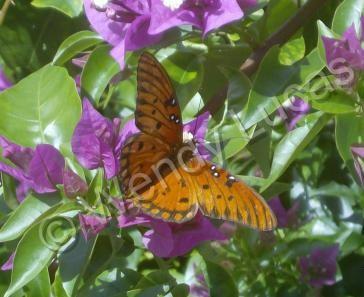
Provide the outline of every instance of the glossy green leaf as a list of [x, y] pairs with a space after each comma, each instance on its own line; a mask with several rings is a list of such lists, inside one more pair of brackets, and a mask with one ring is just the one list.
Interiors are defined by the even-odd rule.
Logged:
[[90, 31], [80, 31], [70, 36], [65, 40], [61, 44], [54, 58], [52, 63], [56, 65], [61, 65], [68, 61], [75, 56], [85, 50], [102, 42], [102, 38], [95, 33]]
[[12, 88], [8, 89], [0, 94], [0, 134], [21, 145], [33, 147], [38, 144], [43, 143], [48, 143], [53, 145], [58, 148], [62, 146], [69, 146], [73, 131], [80, 117], [81, 111], [81, 106], [74, 80], [68, 75], [65, 69], [55, 66], [46, 66], [22, 80]]
[[9, 208], [14, 210], [19, 204], [16, 193], [16, 182], [11, 176], [4, 174], [6, 173], [1, 173], [1, 179], [3, 186], [3, 190], [4, 200], [5, 202]]
[[89, 189], [86, 195], [86, 199], [88, 203], [92, 206], [97, 206], [100, 202], [101, 193], [103, 186], [104, 180], [103, 178], [104, 174], [103, 170], [99, 169], [89, 185]]
[[226, 296], [235, 297], [239, 296], [237, 288], [232, 277], [224, 268], [219, 265], [209, 261], [206, 261], [207, 281], [209, 285], [210, 293], [210, 297], [217, 297]]
[[[181, 108], [183, 109], [191, 99], [195, 96], [199, 89], [201, 85], [203, 78], [204, 70], [201, 61], [201, 57], [195, 54], [179, 52], [178, 51], [162, 61], [163, 65], [174, 83], [176, 88], [176, 92]], [[195, 112], [197, 113], [197, 109]]]
[[46, 266], [35, 278], [28, 283], [24, 289], [24, 291], [27, 295], [28, 296], [47, 297], [51, 296], [50, 290], [51, 292], [50, 280], [48, 270]]
[[34, 279], [44, 269], [48, 266], [54, 254], [54, 250], [49, 248], [49, 247], [44, 241], [41, 235], [43, 234], [43, 224], [37, 224], [28, 231], [20, 241], [17, 247], [14, 262], [14, 266], [10, 285], [4, 297], [10, 297], [15, 292]]
[[324, 66], [316, 49], [303, 59], [291, 65], [282, 65], [279, 61], [279, 55], [280, 51], [278, 47], [272, 47], [264, 58], [260, 66], [249, 97], [248, 104], [240, 116], [243, 120], [244, 129], [248, 129], [257, 123], [265, 119], [280, 107], [283, 103], [293, 95], [292, 92], [297, 91], [305, 87], [314, 76], [320, 72]]
[[[219, 139], [222, 143], [221, 148], [222, 146], [221, 157], [224, 159], [228, 159], [232, 157], [245, 148], [246, 146], [252, 138], [255, 130], [255, 126], [251, 127], [248, 131], [244, 131], [242, 125], [237, 121], [231, 124], [224, 125], [220, 127], [218, 135], [221, 137], [214, 140], [217, 142]], [[215, 157], [220, 157], [219, 155]]]
[[30, 193], [27, 197], [11, 215], [9, 218], [1, 228], [0, 231], [0, 242], [9, 241], [17, 238], [38, 218], [44, 213], [48, 210], [60, 200], [56, 198], [48, 196], [44, 197], [40, 197]]
[[340, 36], [336, 34], [321, 21], [319, 20], [317, 23], [319, 36], [318, 37], [318, 46], [317, 44], [318, 51], [320, 55], [321, 60], [326, 64], [326, 57], [325, 48], [323, 42], [322, 37], [337, 38], [341, 37]]
[[293, 15], [297, 10], [297, 4], [289, 0], [273, 0], [269, 2], [266, 14], [265, 13], [263, 37], [268, 37], [281, 27], [285, 21]]
[[364, 11], [364, 0], [344, 0], [339, 6], [336, 11], [334, 16], [332, 28], [336, 33], [341, 34], [345, 32], [347, 28], [354, 24], [358, 30], [361, 26], [360, 21]]
[[357, 109], [357, 105], [354, 98], [350, 95], [343, 91], [337, 90], [338, 91], [331, 92], [323, 99], [311, 101], [312, 107], [318, 110], [328, 113], [334, 114], [338, 114], [353, 113]]
[[110, 56], [110, 46], [100, 46], [93, 51], [87, 61], [86, 65], [85, 65], [81, 75], [81, 90], [83, 94], [91, 100], [97, 103], [99, 102], [101, 97], [107, 86], [115, 75], [120, 72], [120, 67], [118, 63]]
[[350, 148], [354, 144], [364, 143], [364, 133], [363, 135], [364, 127], [364, 118], [361, 116], [353, 114], [349, 114], [345, 115], [336, 115], [336, 128], [335, 132], [336, 144], [338, 151], [340, 155], [346, 164], [350, 169], [353, 169], [353, 165], [352, 156]]
[[161, 295], [165, 295], [177, 285], [175, 279], [166, 271], [160, 270], [158, 271], [154, 271], [142, 277], [133, 289], [127, 292], [127, 297], [157, 297]]
[[140, 277], [138, 273], [132, 270], [128, 269], [124, 269], [114, 268], [115, 269], [106, 270], [99, 275], [92, 286], [86, 287], [82, 289], [78, 296], [83, 297], [93, 297], [114, 296], [127, 297], [127, 291], [134, 287], [138, 281]]
[[59, 270], [57, 270], [55, 274], [54, 280], [52, 284], [52, 291], [56, 297], [69, 297], [64, 289], [62, 285], [62, 281], [59, 275]]
[[[285, 183], [278, 182], [274, 182], [265, 190], [261, 193], [262, 196], [268, 198], [284, 193], [289, 191], [291, 187], [289, 184]], [[267, 183], [267, 179], [253, 176], [243, 176], [239, 175], [237, 176], [250, 186], [258, 190], [259, 189]]]
[[173, 297], [188, 297], [190, 289], [188, 285], [184, 284], [179, 284], [171, 290], [171, 293]]
[[77, 296], [78, 286], [80, 285], [83, 274], [89, 261], [96, 241], [96, 237], [93, 238], [86, 241], [83, 236], [79, 233], [75, 244], [69, 249], [62, 253], [59, 259], [59, 272], [63, 287], [69, 297]]
[[62, 12], [71, 17], [75, 17], [79, 15], [81, 13], [82, 9], [82, 4], [83, 4], [82, 0], [32, 0], [32, 5], [36, 7], [42, 8], [51, 7], [56, 9]]
[[289, 132], [278, 144], [275, 149], [271, 169], [270, 174], [266, 182], [263, 186], [261, 190], [262, 192], [266, 189], [275, 181], [280, 177], [297, 156], [316, 136], [327, 123], [330, 118], [330, 116], [318, 112], [307, 116], [304, 122], [303, 126], [297, 128]]
[[292, 40], [282, 46], [279, 56], [279, 61], [284, 65], [291, 65], [296, 62], [304, 58], [305, 52], [305, 42], [303, 37], [301, 37]]

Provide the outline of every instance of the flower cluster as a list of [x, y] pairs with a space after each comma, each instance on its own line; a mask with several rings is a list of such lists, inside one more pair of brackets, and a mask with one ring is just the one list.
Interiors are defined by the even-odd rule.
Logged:
[[191, 25], [202, 30], [204, 37], [213, 30], [218, 28], [224, 25], [240, 19], [244, 16], [243, 10], [256, 5], [256, 0], [242, 0], [238, 1], [234, 0], [173, 0], [165, 1], [159, 0], [116, 0], [112, 1], [104, 0], [84, 0], [84, 4], [86, 15], [93, 29], [101, 35], [105, 41], [113, 46], [111, 54], [119, 63], [122, 70], [125, 64], [124, 57], [126, 51], [134, 51], [157, 43], [162, 39], [165, 32], [171, 28], [183, 25]]
[[332, 285], [335, 283], [336, 267], [336, 259], [339, 253], [339, 246], [337, 245], [327, 247], [323, 248], [317, 248], [313, 249], [309, 255], [305, 257], [301, 257], [299, 260], [299, 267], [302, 274], [303, 279], [307, 282], [314, 287], [321, 287], [325, 285]]
[[285, 228], [290, 227], [295, 225], [297, 221], [297, 216], [300, 205], [298, 201], [294, 202], [294, 203], [291, 208], [287, 209], [283, 206], [281, 201], [279, 197], [274, 197], [269, 200], [268, 203], [270, 207], [276, 216], [277, 217], [278, 225], [279, 228]]
[[355, 83], [355, 73], [343, 71], [338, 67], [348, 66], [351, 70], [358, 72], [364, 70], [364, 50], [362, 46], [364, 39], [364, 16], [361, 19], [361, 30], [360, 34], [357, 34], [354, 24], [347, 29], [343, 34], [342, 38], [339, 39], [335, 38], [323, 37], [323, 41], [325, 49], [327, 62], [330, 71], [334, 74], [342, 81], [342, 85], [350, 87]]

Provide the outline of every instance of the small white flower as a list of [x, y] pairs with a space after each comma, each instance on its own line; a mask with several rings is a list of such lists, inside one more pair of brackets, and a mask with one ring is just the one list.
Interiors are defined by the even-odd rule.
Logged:
[[92, 0], [92, 3], [96, 8], [101, 9], [106, 9], [107, 6], [109, 2], [109, 0]]
[[184, 0], [162, 0], [162, 1], [164, 5], [165, 6], [171, 9], [171, 10], [175, 10], [177, 9], [183, 4]]
[[183, 131], [183, 141], [184, 143], [192, 141], [194, 138], [193, 134], [191, 132], [187, 131]]

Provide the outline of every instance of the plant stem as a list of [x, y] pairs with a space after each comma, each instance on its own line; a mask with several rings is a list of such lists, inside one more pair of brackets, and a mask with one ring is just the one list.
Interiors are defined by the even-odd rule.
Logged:
[[[322, 6], [328, 1], [326, 0], [309, 0], [300, 8], [296, 14], [289, 19], [274, 33], [262, 44], [256, 48], [250, 56], [240, 67], [240, 71], [251, 77], [255, 73], [259, 66], [261, 61], [270, 48], [276, 45], [281, 45], [288, 41], [306, 22], [312, 20], [313, 16], [319, 9]], [[205, 106], [198, 114], [203, 114], [206, 110], [213, 114], [217, 112], [224, 103], [226, 99], [227, 87], [226, 85], [225, 87], [218, 91], [215, 96], [211, 98]]]
[[0, 26], [2, 25], [5, 19], [5, 17], [7, 13], [9, 7], [12, 2], [12, 0], [5, 0], [5, 1], [0, 11]]

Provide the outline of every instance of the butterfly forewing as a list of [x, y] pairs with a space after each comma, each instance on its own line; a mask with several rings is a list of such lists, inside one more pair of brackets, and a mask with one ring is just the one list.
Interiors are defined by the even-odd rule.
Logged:
[[171, 145], [182, 143], [182, 124], [181, 113], [174, 89], [166, 72], [157, 60], [151, 55], [147, 53], [143, 53], [139, 61], [137, 75], [137, 102], [135, 115], [137, 127], [143, 132], [159, 138]]
[[[276, 225], [276, 219], [273, 213], [262, 197], [240, 180], [231, 175], [225, 170], [210, 162], [206, 161], [205, 166], [201, 169], [200, 173], [195, 175], [199, 189], [198, 201], [199, 207], [204, 214], [215, 218], [239, 222], [250, 227], [264, 231], [273, 229]], [[197, 162], [193, 158], [190, 163]]]

